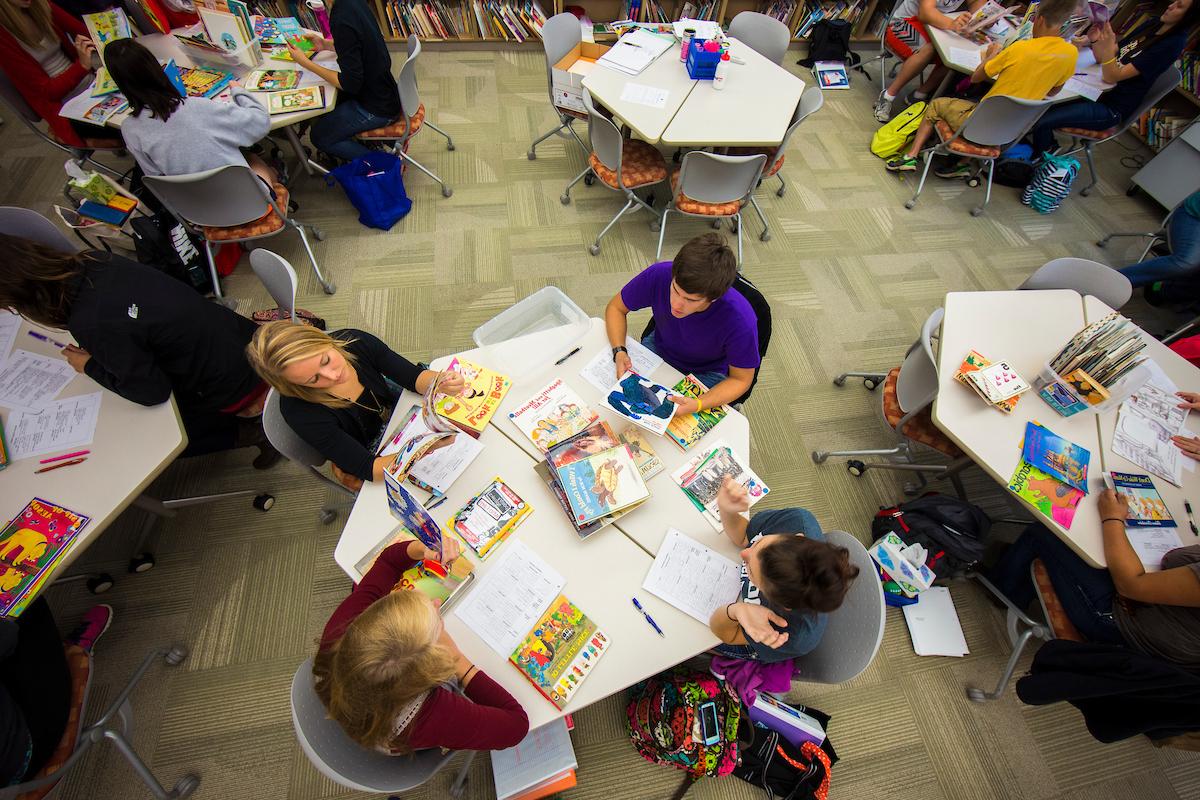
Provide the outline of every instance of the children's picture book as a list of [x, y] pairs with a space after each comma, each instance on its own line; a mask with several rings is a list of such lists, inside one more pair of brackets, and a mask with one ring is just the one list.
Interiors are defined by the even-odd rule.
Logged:
[[668, 388], [647, 379], [629, 370], [614, 384], [607, 390], [604, 402], [605, 406], [627, 419], [657, 435], [663, 435], [674, 414], [677, 407], [675, 403], [667, 399], [671, 392]]
[[326, 104], [324, 86], [317, 85], [267, 93], [269, 114], [280, 114], [322, 109]]
[[384, 475], [388, 506], [392, 515], [409, 534], [419, 540], [426, 546], [441, 553], [442, 545], [442, 529], [425, 508], [400, 481], [385, 471]]
[[402, 574], [392, 591], [418, 591], [433, 600], [440, 601], [439, 613], [444, 614], [446, 609], [463, 594], [474, 578], [474, 566], [468, 558], [460, 557], [447, 566], [436, 561], [424, 560], [419, 561]]
[[252, 92], [272, 92], [292, 89], [298, 86], [301, 75], [300, 70], [288, 69], [268, 69], [264, 70], [257, 70], [248, 75], [245, 81], [245, 88]]
[[695, 507], [703, 513], [708, 521], [719, 530], [721, 526], [717, 504], [717, 496], [725, 477], [728, 476], [747, 490], [751, 507], [768, 494], [771, 490], [738, 456], [726, 442], [718, 440], [712, 446], [683, 465], [671, 475], [674, 481], [678, 484]]
[[0, 532], [0, 600], [0, 617], [17, 617], [47, 581], [76, 536], [89, 523], [90, 518], [40, 498], [34, 498]]
[[234, 79], [233, 73], [227, 71], [202, 67], [182, 67], [178, 67], [179, 76], [186, 90], [187, 96], [194, 97], [214, 97], [227, 87]]
[[813, 73], [819, 87], [823, 90], [849, 89], [849, 79], [845, 63], [841, 61], [816, 61], [812, 68]]
[[1106, 477], [1106, 481], [1114, 491], [1128, 501], [1127, 527], [1178, 527], [1170, 513], [1165, 502], [1155, 487], [1149, 475], [1112, 471]]
[[997, 405], [1028, 390], [1031, 386], [1005, 362], [1003, 360], [964, 374], [964, 381], [990, 404]]
[[4, 469], [10, 464], [10, 459], [8, 447], [4, 429], [3, 421], [0, 419], [0, 470]]
[[[706, 408], [699, 412], [674, 416], [667, 426], [666, 435], [686, 452], [706, 434], [728, 415], [728, 409], [722, 405], [711, 409]], [[671, 388], [673, 394], [690, 398], [696, 398], [710, 389], [689, 373]]]
[[532, 507], [521, 498], [498, 476], [482, 491], [469, 500], [464, 507], [448, 521], [448, 525], [483, 559], [508, 537], [511, 532], [533, 511]]
[[582, 611], [563, 595], [559, 595], [509, 657], [510, 662], [549, 700], [560, 710], [565, 706], [608, 648], [609, 638]]
[[127, 15], [120, 7], [114, 7], [107, 10], [95, 13], [82, 15], [82, 19], [88, 31], [88, 36], [95, 45], [101, 61], [104, 50], [109, 43], [118, 39], [129, 38], [133, 35]]
[[552, 447], [547, 453], [547, 460], [555, 470], [590, 456], [618, 447], [621, 443], [607, 422], [599, 419], [582, 431]]
[[90, 93], [92, 97], [101, 97], [119, 91], [119, 88], [108, 72], [106, 68], [102, 66], [96, 70], [95, 76]]
[[522, 433], [527, 436], [543, 454], [556, 444], [582, 431], [598, 419], [598, 415], [561, 379], [555, 379], [515, 410], [509, 413], [509, 417]]
[[254, 23], [254, 35], [264, 44], [284, 45], [289, 37], [300, 37], [302, 33], [299, 23], [294, 17], [256, 17]]
[[631, 507], [583, 525], [578, 522], [555, 472], [551, 466], [545, 461], [539, 461], [534, 466], [534, 470], [554, 495], [565, 515], [582, 541], [618, 519], [634, 507]]
[[577, 523], [583, 525], [641, 502], [650, 496], [627, 444], [568, 464], [557, 470], [558, 477]]
[[[453, 483], [483, 450], [483, 444], [469, 435], [461, 435], [456, 428], [451, 443], [427, 450], [413, 462], [407, 472], [408, 481], [425, 490], [438, 495], [445, 494]], [[401, 419], [395, 429], [383, 438], [378, 452], [378, 456], [387, 456], [407, 451], [411, 444], [443, 432], [430, 430], [426, 424], [419, 405], [413, 405]]]
[[[980, 370], [992, 365], [992, 361], [975, 350], [971, 350], [964, 359], [954, 376], [955, 380], [967, 387], [977, 391], [975, 385], [967, 380], [966, 375]], [[1020, 397], [1019, 395], [1014, 395], [1004, 400], [993, 404], [995, 408], [1005, 413], [1010, 413], [1016, 405]]]
[[236, 14], [219, 12], [201, 7], [197, 10], [208, 36], [209, 40], [227, 52], [235, 52], [250, 42], [250, 32], [245, 30], [243, 20]]
[[479, 435], [495, 413], [511, 385], [509, 378], [494, 371], [468, 361], [453, 358], [446, 370], [459, 373], [464, 378], [465, 386], [461, 393], [455, 396], [442, 395], [435, 397], [434, 408], [437, 414], [473, 436]]
[[618, 434], [618, 440], [629, 447], [643, 480], [648, 480], [663, 470], [665, 466], [649, 442], [646, 434], [636, 426], [630, 425]]
[[98, 125], [103, 125], [112, 117], [128, 108], [128, 103], [122, 94], [109, 94], [102, 100], [89, 108], [83, 115], [83, 120]]
[[1187, 409], [1179, 408], [1179, 398], [1152, 383], [1147, 383], [1121, 404], [1112, 439], [1111, 452], [1177, 486], [1181, 486], [1183, 463], [1187, 459], [1172, 441], [1173, 436], [1186, 434]]
[[1022, 458], [1034, 467], [1087, 494], [1087, 480], [1090, 455], [1088, 450], [1053, 433], [1042, 425], [1031, 421], [1026, 426], [1022, 451]]
[[1038, 509], [1044, 516], [1069, 529], [1080, 501], [1084, 496], [1084, 492], [1061, 481], [1022, 459], [1019, 463], [1009, 483], [1009, 489]]

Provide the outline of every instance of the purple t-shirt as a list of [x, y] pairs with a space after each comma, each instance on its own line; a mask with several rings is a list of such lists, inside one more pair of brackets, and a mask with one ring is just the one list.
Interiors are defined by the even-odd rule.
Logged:
[[650, 265], [626, 284], [621, 291], [622, 301], [630, 311], [651, 307], [655, 323], [655, 349], [667, 363], [684, 373], [727, 371], [729, 367], [753, 369], [759, 366], [756, 316], [750, 303], [732, 287], [705, 310], [680, 319], [671, 314], [670, 291], [672, 279], [672, 261], [664, 261]]

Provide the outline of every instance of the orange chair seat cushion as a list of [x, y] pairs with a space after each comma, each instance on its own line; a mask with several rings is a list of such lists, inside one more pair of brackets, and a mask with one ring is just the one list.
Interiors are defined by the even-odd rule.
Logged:
[[[906, 423], [903, 433], [908, 439], [934, 449], [951, 458], [960, 458], [963, 454], [958, 446], [936, 427], [932, 421], [930, 405]], [[884, 416], [887, 422], [893, 429], [897, 429], [901, 420], [905, 415], [898, 401], [897, 392], [897, 382], [901, 367], [896, 367], [889, 372], [884, 382], [882, 400]]]
[[1082, 128], [1066, 127], [1054, 129], [1058, 132], [1077, 137], [1098, 140], [1105, 139], [1113, 135], [1117, 132], [1118, 128], [1115, 127], [1104, 130], [1094, 130]]
[[1048, 617], [1047, 622], [1056, 638], [1072, 641], [1081, 642], [1085, 641], [1083, 637], [1067, 615], [1055, 591], [1045, 566], [1041, 559], [1035, 559], [1032, 565], [1032, 574], [1036, 589]]
[[[395, 140], [409, 138], [408, 127], [408, 118], [402, 114], [400, 118], [385, 126], [358, 133], [355, 138], [360, 139]], [[423, 124], [425, 117], [425, 106], [421, 104], [412, 118], [412, 135], [418, 133]]]
[[708, 203], [695, 200], [679, 192], [677, 187], [680, 173], [678, 168], [671, 174], [671, 181], [674, 204], [677, 209], [686, 213], [699, 215], [719, 217], [728, 217], [739, 213], [741, 205], [740, 201], [735, 201], [723, 203]]
[[[664, 181], [667, 177], [667, 169], [664, 157], [651, 145], [640, 140], [626, 139], [622, 141], [621, 178], [625, 187], [632, 189]], [[603, 182], [613, 188], [619, 188], [616, 171], [609, 168], [601, 162], [594, 152], [589, 157], [589, 165], [595, 175]]]
[[[766, 155], [769, 163], [778, 148], [772, 147], [732, 147], [727, 150], [728, 155], [744, 156], [747, 155]], [[784, 163], [785, 155], [780, 155], [778, 159], [765, 170], [762, 176], [764, 178], [770, 177], [776, 174], [782, 167]]]
[[[71, 681], [71, 697], [69, 714], [62, 737], [49, 759], [31, 780], [43, 778], [59, 770], [69, 758], [75, 749], [80, 728], [80, 721], [91, 665], [90, 656], [77, 645], [64, 645], [64, 649]], [[46, 786], [20, 795], [17, 800], [40, 800], [46, 796], [54, 789], [56, 781]]]
[[[949, 143], [949, 149], [954, 152], [987, 158], [998, 158], [1001, 152], [1000, 148], [980, 145], [970, 142], [960, 137]], [[943, 142], [950, 141], [956, 133], [944, 120], [938, 119], [935, 123], [935, 129]]]
[[[255, 220], [241, 225], [226, 227], [202, 227], [203, 235], [209, 241], [229, 241], [252, 238], [265, 235], [279, 230], [284, 227], [284, 220], [279, 217], [272, 207], [268, 206], [267, 213]], [[278, 206], [286, 211], [289, 199], [289, 190], [283, 185], [277, 183], [272, 187], [276, 195], [276, 202]]]

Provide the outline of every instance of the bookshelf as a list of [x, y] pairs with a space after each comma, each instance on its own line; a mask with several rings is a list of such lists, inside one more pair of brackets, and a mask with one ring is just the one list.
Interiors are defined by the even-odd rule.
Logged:
[[[1161, 150], [1200, 113], [1200, 97], [1197, 93], [1200, 89], [1200, 33], [1195, 33], [1188, 42], [1178, 64], [1183, 75], [1182, 83], [1156, 107], [1147, 112], [1130, 130], [1155, 151]], [[1122, 0], [1113, 16], [1113, 26], [1119, 37], [1132, 30], [1160, 11], [1154, 3], [1143, 0]]]

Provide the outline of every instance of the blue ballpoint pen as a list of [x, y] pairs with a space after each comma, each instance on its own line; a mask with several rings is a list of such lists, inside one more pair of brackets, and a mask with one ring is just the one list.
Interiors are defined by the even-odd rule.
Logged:
[[67, 344], [56, 340], [44, 334], [32, 330], [26, 331], [31, 337], [50, 344], [59, 348], [64, 348], [68, 346]]
[[649, 614], [645, 610], [636, 597], [631, 598], [631, 599], [634, 606], [643, 616], [650, 625], [660, 636], [665, 638], [665, 634], [662, 630]]

